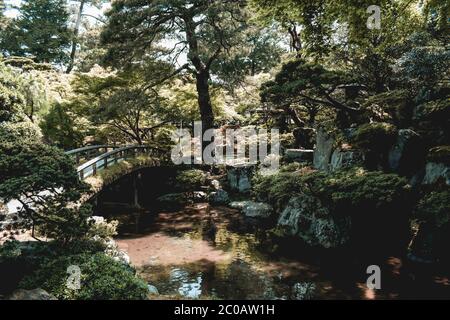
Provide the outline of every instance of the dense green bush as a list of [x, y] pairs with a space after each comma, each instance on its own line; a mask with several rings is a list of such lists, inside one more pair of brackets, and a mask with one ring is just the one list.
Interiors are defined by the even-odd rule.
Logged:
[[194, 169], [193, 170], [189, 170], [183, 171], [178, 174], [176, 178], [176, 184], [178, 189], [187, 191], [198, 190], [206, 183], [206, 174], [202, 170], [198, 170]]
[[370, 172], [360, 168], [355, 168], [345, 171], [341, 171], [326, 176], [322, 181], [319, 177], [318, 183], [312, 187], [315, 193], [321, 198], [328, 202], [332, 206], [334, 210], [340, 211], [349, 210], [355, 214], [362, 215], [368, 212], [378, 211], [380, 216], [384, 214], [383, 210], [388, 209], [387, 213], [391, 213], [400, 214], [396, 211], [409, 202], [410, 188], [406, 179], [402, 178], [395, 174], [387, 174], [380, 172]]
[[258, 175], [253, 178], [253, 192], [260, 200], [268, 202], [273, 205], [276, 209], [281, 210], [293, 196], [304, 191], [305, 190], [304, 177], [305, 169], [298, 171], [291, 171], [293, 166], [286, 167], [277, 174], [265, 176]]
[[[98, 253], [93, 255], [83, 254], [68, 256], [62, 256], [45, 264], [44, 266], [22, 280], [19, 286], [24, 289], [42, 288], [60, 299], [91, 300], [138, 300], [145, 299], [148, 291], [146, 282], [136, 277], [132, 269], [128, 266], [116, 261], [103, 253]], [[67, 285], [67, 281], [69, 276], [68, 269], [71, 266], [79, 266], [81, 273], [80, 290], [70, 289]]]
[[152, 157], [144, 155], [140, 155], [134, 158], [127, 159], [121, 162], [108, 167], [108, 169], [100, 171], [99, 176], [105, 186], [112, 183], [118, 179], [140, 168], [155, 166], [156, 160]]
[[380, 172], [370, 172], [360, 168], [355, 168], [348, 170], [339, 171], [329, 174], [304, 169], [294, 172], [281, 172], [275, 175], [260, 177], [255, 178], [254, 191], [258, 197], [273, 204], [276, 208], [280, 209], [296, 194], [307, 194], [315, 197], [334, 212], [345, 212], [349, 214], [363, 214], [368, 210], [381, 210], [385, 208], [395, 209], [401, 207], [410, 195], [410, 189], [406, 180], [394, 174], [387, 174]]
[[446, 188], [443, 190], [439, 190], [433, 191], [425, 195], [419, 202], [415, 210], [415, 216], [421, 221], [427, 222], [437, 227], [441, 227], [446, 224], [450, 222], [450, 188]]
[[410, 96], [410, 93], [406, 90], [394, 90], [374, 95], [368, 98], [364, 105], [368, 112], [369, 117], [377, 119], [379, 121], [393, 121], [398, 126], [404, 128], [410, 125], [413, 115], [414, 104]]
[[51, 247], [51, 246], [43, 242], [29, 242], [7, 241], [0, 248], [0, 294], [8, 294], [17, 288], [18, 284], [25, 275], [29, 274], [47, 262], [54, 257], [54, 252]]
[[379, 123], [372, 123], [361, 125], [356, 131], [353, 137], [351, 142], [356, 146], [364, 150], [373, 152], [384, 153], [392, 146], [395, 141], [396, 133], [396, 129], [393, 125], [386, 123], [381, 122]]

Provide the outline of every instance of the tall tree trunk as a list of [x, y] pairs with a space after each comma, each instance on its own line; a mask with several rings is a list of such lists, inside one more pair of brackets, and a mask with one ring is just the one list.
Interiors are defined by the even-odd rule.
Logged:
[[80, 3], [79, 11], [78, 12], [76, 21], [75, 26], [72, 44], [70, 59], [68, 69], [67, 67], [66, 73], [68, 74], [72, 71], [74, 66], [76, 53], [78, 43], [78, 39], [79, 30], [81, 25], [82, 15], [86, 0], [81, 0]]
[[[196, 83], [196, 87], [198, 95], [198, 101], [202, 124], [202, 133], [204, 134], [206, 130], [214, 128], [214, 116], [210, 96], [209, 86], [210, 72], [209, 74], [210, 64], [213, 60], [215, 56], [210, 57], [209, 63], [205, 63], [200, 57], [198, 40], [195, 31], [195, 23], [192, 16], [187, 15], [183, 18], [186, 26], [186, 37], [189, 47], [188, 59], [191, 61], [195, 68]], [[202, 150], [204, 150], [208, 143], [202, 141]]]
[[296, 53], [299, 58], [301, 56], [302, 44], [300, 36], [298, 33], [297, 28], [295, 24], [292, 24], [289, 28], [288, 26], [288, 31], [290, 35], [291, 39], [291, 50], [295, 50]]
[[[214, 115], [211, 102], [209, 87], [209, 81], [210, 75], [208, 71], [201, 71], [196, 74], [196, 83], [198, 95], [198, 102], [201, 116], [202, 126], [202, 130], [204, 134], [205, 131], [214, 127]], [[204, 149], [208, 143], [203, 141], [202, 145]]]

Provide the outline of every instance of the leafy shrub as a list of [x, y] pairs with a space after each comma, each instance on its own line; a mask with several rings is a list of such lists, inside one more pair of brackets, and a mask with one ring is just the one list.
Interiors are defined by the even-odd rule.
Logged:
[[[370, 172], [360, 168], [340, 171], [324, 177], [320, 176], [311, 184], [313, 192], [320, 197], [323, 201], [328, 202], [335, 211], [349, 211], [353, 214], [361, 215], [367, 212], [371, 212], [378, 211], [380, 215], [384, 214], [383, 210], [387, 209], [386, 213], [392, 213], [409, 202], [410, 190], [407, 180], [395, 174], [387, 174], [380, 172]], [[308, 178], [309, 181], [314, 181], [314, 176]]]
[[188, 191], [197, 190], [201, 188], [206, 182], [206, 174], [202, 170], [198, 170], [194, 169], [195, 170], [188, 170], [180, 172], [177, 176], [176, 179], [177, 188]]
[[97, 239], [109, 239], [117, 235], [117, 229], [119, 222], [115, 220], [109, 221], [106, 220], [102, 217], [92, 217], [88, 220], [92, 223], [89, 231], [87, 235], [88, 238]]
[[7, 241], [0, 248], [0, 294], [8, 294], [16, 288], [18, 284], [25, 275], [30, 273], [49, 261], [49, 260], [54, 254], [51, 246], [46, 243], [34, 242], [29, 242]]
[[291, 133], [286, 133], [284, 134], [280, 134], [280, 143], [282, 147], [282, 148], [286, 149], [293, 148], [295, 145], [295, 138], [293, 134]]
[[[22, 280], [19, 286], [24, 289], [42, 288], [60, 299], [91, 300], [138, 300], [145, 299], [147, 295], [147, 284], [136, 276], [130, 267], [121, 263], [102, 253], [98, 253], [93, 255], [83, 254], [68, 256], [62, 256], [45, 264], [44, 266]], [[67, 285], [67, 280], [69, 276], [67, 271], [69, 266], [78, 266], [81, 271], [81, 276], [80, 289], [76, 290], [70, 289]]]
[[433, 191], [423, 197], [419, 202], [415, 210], [415, 216], [420, 220], [431, 223], [436, 227], [440, 227], [450, 222], [450, 189], [446, 187], [446, 189], [438, 191]]
[[265, 176], [255, 176], [253, 180], [253, 191], [260, 200], [268, 202], [273, 205], [276, 209], [281, 210], [284, 205], [286, 205], [290, 198], [296, 195], [294, 194], [300, 193], [304, 186], [302, 175], [298, 172], [281, 172], [277, 174]]
[[144, 156], [139, 156], [135, 158], [125, 160], [119, 163], [113, 165], [107, 168], [107, 170], [102, 170], [99, 175], [104, 185], [110, 184], [111, 183], [127, 174], [132, 172], [140, 168], [154, 166], [156, 161], [153, 157], [142, 155]]
[[384, 153], [392, 146], [395, 141], [396, 134], [396, 130], [394, 126], [390, 124], [386, 123], [370, 123], [359, 126], [352, 138], [352, 143], [356, 146], [364, 150], [379, 153]]
[[[414, 104], [407, 90], [395, 90], [386, 92], [369, 97], [364, 105], [370, 113], [370, 118], [374, 118], [380, 121], [392, 120], [396, 124], [401, 127], [407, 127], [411, 122], [413, 114]], [[390, 115], [386, 117], [386, 112]]]
[[272, 204], [280, 210], [293, 196], [301, 194], [307, 194], [315, 197], [334, 212], [344, 212], [348, 214], [363, 214], [367, 210], [371, 211], [386, 208], [394, 209], [403, 206], [410, 193], [410, 189], [406, 180], [394, 174], [387, 174], [380, 172], [370, 172], [360, 168], [338, 171], [330, 174], [304, 169], [294, 172], [281, 172], [275, 175], [267, 176], [258, 176], [254, 182], [254, 191], [259, 198]]

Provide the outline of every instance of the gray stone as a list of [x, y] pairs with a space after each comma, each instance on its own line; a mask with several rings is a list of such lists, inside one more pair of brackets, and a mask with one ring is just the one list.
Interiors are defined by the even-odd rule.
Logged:
[[230, 205], [231, 208], [237, 209], [241, 211], [246, 215], [244, 216], [255, 218], [268, 218], [273, 212], [273, 210], [271, 206], [265, 203], [260, 202], [248, 201], [240, 201], [236, 202], [232, 202]]
[[191, 196], [192, 196], [192, 200], [195, 202], [200, 202], [207, 201], [208, 197], [207, 193], [206, 193], [202, 191], [194, 191]]
[[211, 181], [211, 185], [215, 190], [219, 190], [221, 188], [221, 184], [220, 184], [219, 180], [213, 180]]
[[35, 289], [31, 290], [27, 290], [19, 289], [14, 291], [9, 298], [9, 300], [57, 300], [56, 297], [50, 294], [46, 291], [40, 288]]
[[364, 155], [361, 151], [357, 150], [346, 150], [336, 149], [333, 153], [331, 159], [330, 165], [329, 167], [330, 171], [334, 171], [346, 168], [357, 165], [362, 165], [364, 161]]
[[423, 164], [425, 156], [425, 148], [419, 134], [409, 129], [399, 129], [395, 143], [389, 152], [388, 159], [389, 168], [393, 171], [405, 176], [411, 176], [418, 172]]
[[229, 203], [230, 201], [229, 197], [228, 192], [222, 189], [217, 190], [217, 191], [210, 193], [209, 198], [209, 202], [212, 204], [221, 205], [225, 205]]
[[230, 189], [234, 191], [237, 191], [241, 193], [248, 193], [251, 189], [251, 181], [256, 165], [243, 165], [241, 166], [233, 166], [228, 168], [227, 176]]
[[155, 286], [148, 284], [147, 289], [148, 287], [148, 293], [152, 295], [159, 295], [159, 291], [158, 290]]
[[286, 149], [284, 158], [289, 162], [306, 162], [311, 161], [313, 160], [314, 150], [300, 149]]
[[286, 207], [281, 214], [278, 221], [278, 226], [280, 226], [293, 236], [297, 236], [304, 240], [307, 244], [314, 246], [320, 246], [326, 248], [333, 248], [338, 247], [346, 243], [349, 238], [350, 223], [349, 218], [344, 218], [340, 221], [335, 220], [330, 214], [327, 208], [321, 205], [317, 199], [311, 196], [302, 195], [291, 199]]
[[313, 165], [316, 169], [324, 171], [329, 171], [329, 165], [335, 141], [333, 137], [326, 133], [322, 127], [317, 130], [316, 145], [314, 150]]
[[433, 184], [440, 180], [445, 181], [446, 185], [450, 185], [450, 168], [447, 164], [441, 163], [430, 162], [426, 164], [425, 171], [425, 175], [422, 184], [426, 185], [431, 184]]

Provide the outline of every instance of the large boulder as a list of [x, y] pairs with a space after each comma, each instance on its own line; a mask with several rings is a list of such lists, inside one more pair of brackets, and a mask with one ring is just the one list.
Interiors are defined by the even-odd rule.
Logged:
[[232, 191], [236, 191], [240, 193], [248, 193], [251, 189], [251, 180], [253, 175], [255, 171], [255, 165], [243, 165], [241, 166], [232, 166], [228, 168], [227, 174], [228, 182], [229, 186]]
[[320, 204], [316, 198], [306, 195], [300, 195], [291, 199], [286, 207], [281, 214], [278, 221], [278, 225], [287, 231], [290, 235], [299, 237], [308, 244], [314, 246], [319, 246], [325, 248], [333, 248], [338, 247], [344, 244], [349, 240], [350, 222], [350, 218], [343, 218], [339, 221], [330, 215], [329, 210]]
[[420, 170], [424, 163], [425, 159], [425, 148], [422, 140], [419, 134], [409, 129], [399, 129], [396, 140], [388, 154], [388, 163], [391, 170], [403, 176], [412, 176]]
[[358, 150], [350, 150], [336, 149], [333, 153], [331, 159], [330, 165], [329, 167], [330, 171], [334, 171], [347, 168], [354, 166], [362, 166], [364, 162], [364, 155], [362, 151]]
[[155, 285], [148, 284], [147, 289], [148, 287], [148, 293], [151, 295], [159, 295], [159, 291], [158, 291], [157, 287], [153, 286]]
[[273, 212], [273, 210], [271, 206], [265, 203], [260, 202], [248, 201], [240, 201], [236, 202], [232, 202], [230, 205], [231, 208], [237, 209], [241, 211], [245, 214], [245, 216], [253, 218], [268, 218]]
[[27, 290], [19, 289], [14, 291], [9, 298], [9, 300], [57, 300], [57, 298], [50, 294], [46, 291], [42, 289], [38, 288], [36, 289], [31, 290]]
[[324, 171], [329, 171], [329, 165], [334, 146], [336, 140], [322, 128], [317, 129], [316, 144], [314, 151], [313, 165], [316, 169]]
[[450, 166], [444, 163], [443, 163], [430, 162], [426, 164], [425, 171], [425, 175], [422, 184], [427, 185], [433, 184], [439, 181], [442, 181], [446, 183], [446, 185], [450, 185]]
[[216, 205], [225, 205], [229, 203], [230, 202], [229, 193], [222, 189], [217, 189], [219, 190], [210, 193], [208, 199], [211, 204]]

